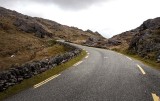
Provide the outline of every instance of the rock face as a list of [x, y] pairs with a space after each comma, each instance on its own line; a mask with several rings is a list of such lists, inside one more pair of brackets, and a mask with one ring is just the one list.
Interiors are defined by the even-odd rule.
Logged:
[[107, 46], [105, 46], [112, 50], [124, 51], [124, 50], [128, 49], [130, 43], [132, 38], [133, 38], [133, 37], [137, 32], [133, 30], [131, 31], [127, 31], [122, 33], [118, 35], [113, 36], [112, 38], [108, 39]]
[[141, 31], [143, 31], [147, 29], [154, 30], [160, 29], [160, 17], [154, 19], [150, 19], [148, 20], [143, 22], [143, 24], [139, 27], [137, 28]]
[[89, 38], [83, 43], [81, 44], [83, 45], [91, 47], [104, 48], [106, 48], [106, 45], [108, 41], [109, 40], [105, 39], [94, 38], [91, 37]]
[[19, 30], [23, 31], [27, 33], [35, 33], [35, 36], [42, 38], [46, 37], [44, 36], [52, 37], [52, 33], [46, 28], [41, 24], [40, 24], [34, 20], [22, 19], [17, 18], [15, 22], [12, 24], [18, 27], [19, 29]]
[[155, 60], [155, 61], [160, 62], [160, 17], [154, 19], [150, 19], [146, 21], [141, 25], [135, 29], [123, 33], [115, 36], [109, 39], [108, 40], [107, 47], [114, 50], [123, 51], [127, 51], [133, 54], [136, 54], [144, 58]]
[[156, 19], [151, 19], [144, 22], [141, 26], [136, 29], [138, 29], [138, 33], [133, 37], [129, 46], [129, 51], [133, 53], [135, 53], [142, 57], [152, 59], [159, 61], [160, 51], [160, 18], [154, 18]]
[[40, 61], [35, 61], [23, 64], [24, 65], [18, 66], [12, 66], [9, 70], [1, 72], [0, 73], [0, 92], [4, 91], [5, 90], [9, 87], [21, 82], [22, 81], [25, 79], [27, 79], [33, 77], [33, 76], [41, 73], [49, 69], [51, 69], [58, 65], [59, 65], [68, 61], [79, 54], [82, 50], [74, 46], [64, 43], [59, 42], [59, 44], [64, 45], [70, 48], [71, 49], [73, 49], [69, 52], [67, 52], [63, 54], [55, 56], [56, 57], [47, 58], [49, 59], [44, 59]]

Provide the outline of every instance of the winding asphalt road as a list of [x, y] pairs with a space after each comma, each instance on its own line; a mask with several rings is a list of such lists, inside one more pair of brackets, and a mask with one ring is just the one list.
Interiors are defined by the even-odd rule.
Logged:
[[84, 59], [73, 66], [50, 79], [46, 80], [48, 83], [44, 82], [39, 85], [32, 88], [28, 89], [5, 100], [6, 101], [159, 101], [157, 96], [160, 96], [160, 71], [151, 68], [145, 65], [140, 62], [115, 52], [107, 50], [88, 47], [83, 46], [79, 46], [87, 51], [88, 55]]

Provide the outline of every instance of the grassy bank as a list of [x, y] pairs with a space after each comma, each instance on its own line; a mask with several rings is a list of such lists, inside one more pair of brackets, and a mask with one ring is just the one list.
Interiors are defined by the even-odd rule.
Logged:
[[84, 51], [82, 51], [81, 54], [67, 62], [56, 67], [41, 74], [35, 76], [29, 79], [24, 80], [24, 81], [19, 84], [15, 85], [16, 86], [11, 87], [5, 91], [0, 93], [0, 100], [2, 100], [6, 98], [22, 91], [28, 88], [32, 87], [36, 84], [52, 76], [61, 72], [75, 64], [77, 62], [84, 58], [86, 56], [86, 52]]
[[154, 60], [149, 59], [145, 59], [137, 55], [126, 53], [128, 52], [122, 51], [124, 52], [116, 51], [117, 52], [121, 53], [135, 59], [140, 61], [145, 64], [156, 69], [160, 70], [160, 63], [156, 63], [156, 61]]
[[[56, 43], [56, 42], [53, 38], [52, 40], [46, 39], [43, 40], [39, 38], [33, 37], [35, 36], [28, 35], [26, 36], [22, 34], [19, 34], [19, 37], [15, 37], [14, 35], [10, 35], [3, 33], [2, 36], [4, 37], [0, 38], [0, 71], [6, 70], [10, 68], [13, 65], [21, 65], [27, 62], [35, 61], [45, 59], [43, 58], [47, 58], [51, 56], [55, 56], [61, 54], [62, 54], [71, 50], [71, 49], [62, 45]], [[17, 42], [17, 40], [21, 39], [21, 37], [25, 38], [24, 42]], [[13, 38], [11, 37], [14, 36]], [[0, 32], [1, 34], [1, 30]], [[4, 34], [6, 35], [3, 35]], [[7, 39], [8, 38], [10, 39]]]

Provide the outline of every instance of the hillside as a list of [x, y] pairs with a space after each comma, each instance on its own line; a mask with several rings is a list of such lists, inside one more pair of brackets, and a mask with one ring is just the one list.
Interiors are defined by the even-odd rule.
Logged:
[[149, 59], [153, 59], [158, 61], [156, 62], [160, 62], [160, 18], [156, 18], [154, 19], [150, 19], [146, 21], [139, 27], [138, 28], [138, 32], [132, 39], [129, 45], [129, 52], [136, 54], [137, 54], [142, 57]]
[[73, 42], [78, 43], [83, 43], [91, 37], [98, 39], [103, 39], [103, 37], [99, 34], [93, 32], [89, 30], [88, 31], [84, 31], [80, 29], [74, 27], [70, 27], [65, 25], [62, 25], [56, 22], [49, 20], [35, 17], [31, 17], [26, 15], [21, 14], [15, 11], [10, 10], [0, 7], [0, 58], [0, 70], [3, 70], [10, 67], [11, 65], [16, 64], [21, 64], [28, 61], [40, 59], [45, 58], [52, 55], [56, 55], [64, 52], [68, 50], [64, 47], [56, 44], [51, 47], [48, 40], [64, 39], [64, 40]]
[[150, 19], [146, 21], [144, 21], [144, 23], [135, 29], [134, 29], [130, 31], [125, 32], [115, 36], [109, 39], [107, 44], [110, 49], [123, 52], [126, 52], [130, 54], [134, 54], [139, 56], [143, 58], [144, 59], [152, 60], [156, 62], [160, 67], [159, 61], [160, 63], [160, 17], [154, 19]]

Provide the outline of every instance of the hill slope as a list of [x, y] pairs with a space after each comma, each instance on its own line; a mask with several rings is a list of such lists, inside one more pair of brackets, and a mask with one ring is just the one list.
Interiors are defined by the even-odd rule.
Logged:
[[[48, 40], [55, 39], [62, 39], [73, 42], [77, 43], [81, 43], [85, 42], [88, 38], [92, 37], [97, 39], [104, 39], [101, 35], [88, 30], [89, 31], [84, 31], [80, 29], [73, 27], [69, 27], [50, 20], [35, 17], [31, 17], [26, 15], [21, 14], [15, 11], [10, 10], [0, 7], [0, 58], [0, 70], [10, 67], [13, 64], [19, 64], [35, 59], [36, 57], [41, 58], [45, 58], [49, 55], [55, 55], [62, 52], [66, 51], [65, 47], [59, 46], [55, 46], [51, 48], [48, 47]], [[47, 53], [51, 51], [56, 51], [51, 53], [43, 56], [44, 52]], [[59, 52], [57, 54], [56, 50], [57, 51]]]
[[111, 49], [123, 52], [127, 52], [131, 54], [135, 54], [145, 59], [153, 60], [153, 61], [157, 62], [157, 65], [160, 61], [160, 17], [154, 19], [150, 19], [146, 21], [141, 25], [135, 29], [130, 31], [125, 32], [121, 34], [117, 35], [113, 37], [108, 40], [108, 47]]
[[1, 20], [7, 20], [10, 27], [11, 28], [15, 28], [16, 30], [28, 33], [34, 33], [34, 35], [39, 37], [43, 38], [47, 36], [48, 37], [55, 37], [62, 38], [66, 40], [73, 41], [78, 41], [76, 40], [83, 41], [89, 38], [89, 37], [98, 38], [103, 38], [99, 33], [90, 31], [91, 30], [84, 31], [75, 27], [71, 27], [64, 25], [62, 25], [54, 21], [49, 20], [41, 18], [34, 17], [30, 17], [26, 15], [21, 14], [15, 11], [13, 11], [0, 7], [0, 12]]

